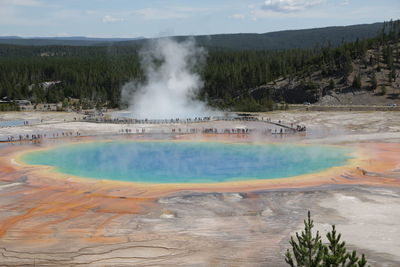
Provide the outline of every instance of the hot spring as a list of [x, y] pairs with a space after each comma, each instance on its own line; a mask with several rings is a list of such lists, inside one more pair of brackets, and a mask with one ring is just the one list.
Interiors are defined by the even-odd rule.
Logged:
[[274, 179], [295, 176], [317, 172], [333, 167], [346, 165], [351, 158], [349, 148], [328, 146], [282, 144], [258, 144], [236, 143], [204, 142], [147, 141], [111, 141], [109, 142], [93, 142], [63, 145], [44, 150], [29, 152], [21, 156], [21, 160], [26, 164], [51, 166], [57, 172], [80, 177], [144, 183], [213, 183], [243, 180]]

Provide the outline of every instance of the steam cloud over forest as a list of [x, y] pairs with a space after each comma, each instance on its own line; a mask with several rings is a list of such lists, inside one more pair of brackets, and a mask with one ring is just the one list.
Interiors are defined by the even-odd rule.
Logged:
[[141, 62], [146, 78], [145, 82], [140, 82], [134, 81], [124, 85], [122, 89], [122, 99], [127, 99], [131, 113], [134, 118], [162, 119], [179, 118], [188, 118], [210, 116], [215, 113], [204, 103], [195, 98], [203, 85], [203, 82], [195, 70], [204, 60], [206, 53], [204, 49], [196, 46], [193, 40], [178, 43], [170, 39], [160, 39], [149, 43], [149, 45], [140, 52]]

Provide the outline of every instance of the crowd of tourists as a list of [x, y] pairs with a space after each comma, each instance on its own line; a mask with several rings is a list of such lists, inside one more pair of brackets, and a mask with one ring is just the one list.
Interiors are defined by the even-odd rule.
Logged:
[[[7, 140], [8, 142], [19, 141], [30, 141], [46, 139], [51, 139], [69, 137], [77, 137], [81, 136], [81, 133], [77, 131], [78, 132], [67, 131], [63, 131], [61, 132], [53, 132], [39, 133], [35, 133], [12, 135], [7, 136]], [[7, 141], [5, 140], [0, 140], [3, 141]]]

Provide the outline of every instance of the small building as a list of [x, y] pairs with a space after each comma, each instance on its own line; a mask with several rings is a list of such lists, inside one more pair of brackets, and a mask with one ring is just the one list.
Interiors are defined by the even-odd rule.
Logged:
[[58, 111], [62, 110], [62, 103], [48, 103], [46, 104], [37, 104], [35, 109], [39, 111]]
[[17, 100], [13, 101], [18, 105], [20, 111], [21, 110], [28, 111], [33, 110], [33, 106], [31, 102], [32, 101], [26, 100]]
[[0, 100], [0, 104], [10, 104], [14, 101], [11, 100], [6, 96], [4, 97]]
[[15, 103], [20, 106], [28, 106], [32, 105], [31, 101], [27, 100], [15, 100]]

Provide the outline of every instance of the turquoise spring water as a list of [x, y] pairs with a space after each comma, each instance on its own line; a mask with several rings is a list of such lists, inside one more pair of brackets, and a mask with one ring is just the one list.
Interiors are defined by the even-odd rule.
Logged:
[[55, 167], [55, 171], [70, 175], [89, 178], [148, 183], [210, 183], [243, 180], [266, 179], [289, 177], [321, 171], [331, 167], [344, 165], [351, 158], [349, 149], [338, 147], [309, 145], [305, 146], [282, 144], [246, 144], [207, 142], [175, 142], [169, 141], [157, 142], [112, 141], [114, 142], [98, 142], [64, 145], [45, 150], [26, 153], [21, 158], [23, 162], [33, 165], [46, 165]]

